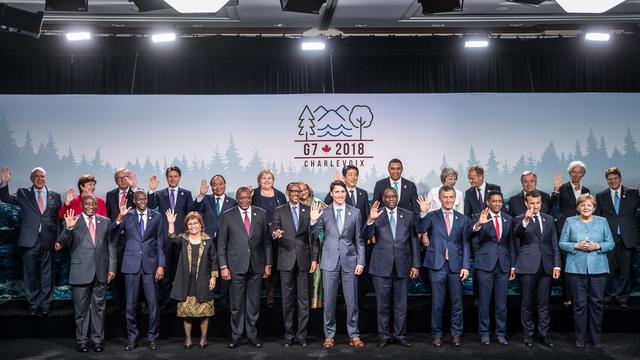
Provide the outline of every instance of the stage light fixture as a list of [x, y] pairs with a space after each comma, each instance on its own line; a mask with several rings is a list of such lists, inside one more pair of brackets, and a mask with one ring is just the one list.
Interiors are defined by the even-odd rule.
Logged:
[[626, 0], [555, 0], [567, 13], [603, 13], [620, 4]]
[[610, 35], [609, 33], [595, 32], [589, 32], [585, 34], [585, 40], [592, 41], [605, 42], [610, 40]]
[[320, 51], [325, 49], [326, 45], [324, 41], [320, 41], [317, 40], [313, 41], [303, 41], [301, 44], [301, 49], [305, 51]]
[[230, 1], [228, 0], [163, 0], [177, 11], [181, 13], [216, 13]]
[[422, 14], [430, 14], [447, 12], [462, 11], [464, 3], [464, 0], [417, 0], [422, 6]]
[[474, 39], [472, 40], [466, 40], [465, 43], [465, 48], [484, 48], [488, 47], [489, 43], [489, 41], [485, 39]]
[[322, 6], [328, 0], [280, 0], [281, 6], [283, 11], [287, 11], [304, 13], [315, 14], [319, 14], [319, 11]]
[[66, 35], [67, 40], [72, 41], [77, 41], [90, 40], [91, 38], [91, 33], [89, 32], [67, 32]]
[[45, 0], [45, 11], [58, 11], [81, 12], [88, 12], [88, 0]]
[[176, 34], [174, 33], [160, 33], [156, 34], [153, 34], [151, 37], [152, 42], [157, 43], [168, 42], [172, 42], [176, 40]]
[[34, 13], [13, 7], [3, 3], [0, 3], [0, 31], [18, 32], [17, 33], [38, 38], [40, 34], [43, 20], [44, 13], [40, 12]]

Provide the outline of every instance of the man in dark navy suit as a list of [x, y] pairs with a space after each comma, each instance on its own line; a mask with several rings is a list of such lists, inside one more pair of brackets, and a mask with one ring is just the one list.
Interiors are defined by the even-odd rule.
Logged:
[[533, 319], [534, 306], [537, 301], [538, 325], [538, 334], [540, 342], [550, 347], [554, 346], [548, 333], [550, 322], [549, 302], [552, 283], [552, 278], [557, 280], [560, 276], [561, 256], [553, 217], [540, 211], [542, 207], [542, 194], [535, 190], [527, 193], [526, 198], [528, 210], [514, 219], [514, 235], [521, 240], [516, 245], [517, 256], [511, 271], [511, 276], [517, 275], [520, 280], [522, 294], [520, 316], [523, 329], [525, 346], [531, 347], [534, 342], [535, 325]]
[[468, 172], [468, 179], [471, 186], [465, 191], [464, 206], [464, 211], [466, 216], [472, 218], [479, 215], [481, 211], [485, 208], [485, 204], [489, 191], [501, 191], [501, 186], [485, 182], [485, 176], [484, 169], [478, 165], [469, 167]]
[[411, 211], [416, 215], [420, 212], [420, 208], [417, 202], [418, 195], [415, 183], [402, 177], [403, 167], [402, 163], [399, 159], [393, 158], [388, 165], [388, 169], [389, 177], [377, 181], [374, 188], [373, 200], [376, 201], [382, 202], [383, 193], [387, 187], [392, 187], [397, 191], [399, 198], [397, 206], [404, 209]]
[[508, 213], [512, 218], [524, 214], [528, 209], [525, 197], [527, 193], [536, 190], [541, 194], [542, 204], [540, 210], [543, 213], [552, 215], [552, 209], [550, 205], [551, 201], [550, 195], [547, 193], [537, 189], [537, 176], [535, 172], [527, 170], [522, 173], [521, 176], [522, 191], [515, 194], [509, 198], [508, 209]]
[[415, 215], [410, 211], [397, 207], [397, 194], [394, 188], [388, 186], [383, 195], [384, 208], [379, 210], [380, 203], [376, 201], [373, 205], [366, 226], [368, 239], [375, 236], [377, 240], [374, 247], [370, 265], [369, 272], [372, 276], [376, 293], [377, 305], [379, 348], [383, 348], [390, 344], [392, 339], [389, 327], [390, 309], [391, 298], [393, 293], [394, 333], [393, 337], [398, 344], [408, 347], [412, 345], [406, 341], [407, 291], [409, 279], [415, 279], [419, 274], [419, 252], [417, 236]]
[[124, 231], [125, 247], [121, 271], [125, 276], [125, 287], [127, 299], [126, 306], [126, 315], [128, 339], [128, 343], [125, 350], [129, 351], [136, 347], [139, 335], [136, 317], [136, 309], [138, 301], [138, 296], [141, 283], [147, 303], [149, 315], [149, 324], [147, 338], [151, 350], [157, 350], [156, 341], [159, 335], [159, 320], [157, 283], [163, 279], [164, 275], [165, 260], [164, 245], [167, 239], [167, 232], [164, 228], [161, 214], [147, 207], [148, 200], [145, 191], [138, 188], [134, 193], [135, 210], [121, 205], [118, 217], [111, 225], [113, 234]]

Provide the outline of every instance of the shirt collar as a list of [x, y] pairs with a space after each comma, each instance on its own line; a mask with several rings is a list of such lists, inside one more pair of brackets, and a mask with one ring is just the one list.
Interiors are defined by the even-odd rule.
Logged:
[[244, 215], [244, 212], [247, 211], [247, 215], [248, 213], [249, 217], [252, 212], [252, 207], [250, 206], [245, 210], [241, 209], [239, 206], [237, 207], [241, 214], [242, 215]]

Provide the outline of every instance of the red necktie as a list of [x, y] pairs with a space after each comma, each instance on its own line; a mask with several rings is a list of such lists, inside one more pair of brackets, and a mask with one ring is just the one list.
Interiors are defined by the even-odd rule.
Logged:
[[246, 211], [243, 212], [244, 216], [244, 223], [247, 235], [250, 235], [250, 228], [251, 224], [249, 218]]
[[[452, 227], [452, 224], [450, 218], [450, 211], [446, 211], [445, 214], [445, 221], [447, 229], [447, 233], [449, 237], [450, 236]], [[448, 254], [448, 244], [447, 247], [445, 249], [445, 260], [449, 261]]]
[[88, 216], [88, 226], [90, 235], [94, 246], [96, 245], [96, 239], [95, 241], [96, 233], [94, 224], [92, 220], [92, 216]]
[[495, 223], [496, 234], [497, 236], [498, 242], [500, 242], [501, 236], [500, 226], [499, 215], [494, 215]]
[[121, 191], [120, 206], [122, 206], [126, 205], [126, 193], [123, 191]]

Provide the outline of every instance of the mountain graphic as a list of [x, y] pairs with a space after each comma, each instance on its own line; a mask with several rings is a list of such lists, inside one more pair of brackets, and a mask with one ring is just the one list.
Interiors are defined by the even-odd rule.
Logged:
[[352, 136], [351, 132], [353, 129], [350, 123], [347, 121], [349, 110], [346, 106], [342, 105], [336, 109], [331, 109], [327, 110], [324, 106], [320, 106], [314, 110], [314, 115], [318, 120], [316, 121], [317, 127], [317, 137], [321, 138], [328, 137], [342, 137], [351, 138]]

